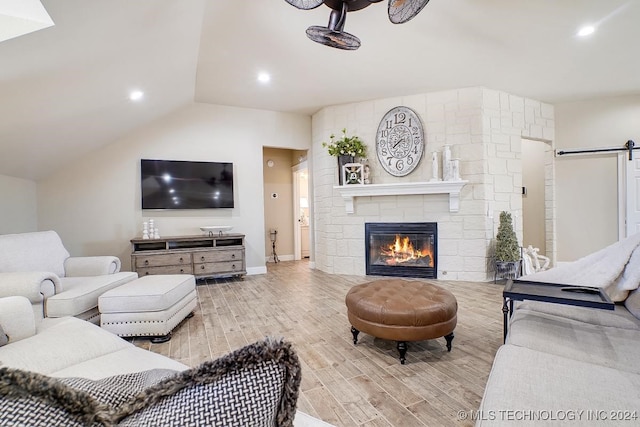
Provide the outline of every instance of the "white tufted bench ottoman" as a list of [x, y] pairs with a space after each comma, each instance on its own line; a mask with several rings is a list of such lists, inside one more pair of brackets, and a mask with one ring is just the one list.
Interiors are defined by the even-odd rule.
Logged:
[[196, 306], [195, 279], [193, 275], [153, 275], [145, 276], [108, 291], [99, 297], [98, 306], [101, 315], [100, 326], [105, 329], [122, 337], [147, 336], [152, 337], [151, 341], [155, 343], [168, 341], [171, 337], [171, 332], [182, 320], [191, 315]]

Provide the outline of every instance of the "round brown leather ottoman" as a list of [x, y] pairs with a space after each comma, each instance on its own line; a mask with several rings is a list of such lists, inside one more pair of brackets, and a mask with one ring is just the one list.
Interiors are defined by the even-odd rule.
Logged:
[[383, 279], [354, 286], [348, 292], [345, 300], [354, 343], [357, 344], [358, 332], [364, 332], [375, 337], [397, 341], [397, 347], [400, 353], [400, 362], [404, 364], [408, 341], [418, 341], [445, 337], [448, 351], [451, 351], [451, 344], [454, 337], [453, 332], [457, 323], [457, 300], [451, 292], [433, 284], [399, 279]]

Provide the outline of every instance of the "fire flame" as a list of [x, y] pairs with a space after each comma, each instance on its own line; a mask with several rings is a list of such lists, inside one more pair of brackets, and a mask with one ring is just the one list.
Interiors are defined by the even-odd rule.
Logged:
[[420, 249], [422, 250], [415, 249], [409, 237], [402, 237], [396, 234], [394, 243], [387, 246], [381, 247], [381, 254], [387, 257], [386, 264], [389, 265], [394, 265], [417, 260], [423, 258], [427, 258], [428, 264], [430, 265], [433, 258], [431, 251], [427, 249]]

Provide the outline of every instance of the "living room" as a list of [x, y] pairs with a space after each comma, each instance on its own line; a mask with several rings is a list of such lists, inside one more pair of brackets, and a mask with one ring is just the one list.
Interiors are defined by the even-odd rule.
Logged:
[[[562, 42], [544, 36], [540, 45], [528, 45], [530, 36], [509, 27], [516, 48], [532, 57], [539, 70], [528, 73], [501, 58], [492, 47], [477, 48], [486, 59], [496, 55], [494, 65], [472, 53], [451, 55], [430, 43], [421, 46], [426, 58], [421, 73], [437, 67], [450, 74], [469, 68], [492, 78], [461, 77], [456, 83], [427, 76], [421, 85], [378, 90], [389, 78], [354, 89], [369, 57], [314, 44], [303, 34], [307, 26], [326, 21], [327, 7], [302, 12], [279, 0], [239, 7], [195, 0], [181, 9], [167, 1], [114, 6], [102, 1], [88, 7], [43, 1], [56, 26], [0, 43], [0, 57], [11, 59], [0, 73], [2, 89], [0, 188], [3, 206], [0, 234], [55, 230], [73, 256], [115, 255], [122, 260], [122, 270], [130, 270], [131, 238], [141, 237], [143, 221], [153, 218], [162, 236], [199, 234], [201, 225], [227, 225], [245, 236], [247, 275], [269, 275], [269, 227], [265, 224], [264, 147], [307, 151], [310, 176], [311, 242], [310, 263], [321, 274], [364, 277], [363, 222], [435, 220], [442, 226], [438, 279], [488, 284], [493, 280], [492, 253], [500, 211], [511, 211], [520, 243], [526, 247], [527, 217], [523, 205], [523, 140], [546, 143], [547, 190], [543, 255], [551, 257], [553, 266], [574, 261], [624, 238], [627, 203], [631, 194], [625, 187], [629, 162], [623, 144], [639, 137], [640, 97], [626, 51], [639, 7], [621, 2], [591, 2], [571, 10], [545, 3], [535, 10], [495, 4], [501, 18], [516, 27], [526, 25], [528, 13], [535, 14], [534, 22], [544, 22], [550, 16], [559, 17], [550, 34], [566, 29]], [[466, 184], [461, 190], [459, 211], [451, 212], [447, 195], [356, 197], [354, 213], [347, 213], [337, 186], [337, 163], [321, 144], [344, 127], [367, 143], [373, 184], [428, 181], [432, 175], [430, 154], [450, 145]], [[140, 160], [146, 158], [234, 163], [235, 208], [192, 211], [146, 211], [141, 209]], [[496, 39], [492, 29], [478, 37], [474, 14], [487, 15], [466, 2], [432, 1], [411, 22], [387, 29], [385, 7], [378, 4], [350, 14], [347, 29], [360, 35], [364, 46], [387, 46], [396, 31], [404, 37], [412, 24], [442, 30], [442, 22], [472, 27], [457, 43]], [[280, 92], [277, 87], [259, 87], [238, 64], [222, 68], [234, 49], [263, 64], [283, 60], [280, 50], [271, 58], [260, 53], [290, 40], [294, 59], [317, 55], [325, 62], [321, 72], [330, 73], [337, 63], [354, 68], [337, 96], [327, 101], [324, 88], [338, 83], [310, 78]], [[415, 173], [399, 179], [383, 171], [375, 157], [376, 129], [385, 112], [401, 104], [417, 111], [425, 126], [425, 155]], [[309, 86], [321, 87], [309, 96], [307, 109], [282, 107], [293, 91]], [[145, 86], [145, 98], [138, 104], [129, 101], [125, 90], [132, 68], [138, 84]], [[283, 36], [245, 35], [247, 27], [264, 28], [265, 23], [287, 23]], [[603, 21], [592, 38], [579, 39], [571, 32], [585, 21]], [[621, 151], [576, 155], [557, 155], [553, 152], [617, 147]], [[367, 20], [385, 28], [386, 40], [375, 34]], [[304, 60], [289, 70], [301, 75], [307, 72]], [[82, 31], [87, 45], [75, 46], [78, 31]], [[103, 37], [114, 26], [122, 33]], [[257, 51], [247, 49], [254, 42]]]

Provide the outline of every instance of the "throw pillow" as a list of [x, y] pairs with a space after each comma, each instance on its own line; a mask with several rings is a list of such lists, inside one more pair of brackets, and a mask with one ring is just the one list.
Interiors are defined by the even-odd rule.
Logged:
[[125, 426], [155, 425], [170, 426], [196, 425], [219, 426], [292, 426], [293, 422], [301, 377], [299, 360], [288, 342], [266, 339], [235, 351], [219, 359], [205, 363], [196, 368], [181, 372], [160, 369], [116, 376], [94, 381], [82, 378], [52, 378], [37, 373], [8, 368], [0, 368], [0, 420], [7, 425], [25, 425], [36, 427], [56, 425], [93, 427], [118, 425]]
[[91, 380], [84, 378], [60, 378], [59, 381], [63, 384], [75, 390], [86, 393], [112, 412], [118, 407], [131, 399], [149, 387], [158, 383], [164, 379], [175, 375], [177, 371], [165, 369], [156, 369], [141, 372], [119, 375], [105, 378], [98, 380]]
[[299, 361], [290, 344], [281, 340], [267, 339], [244, 347], [216, 360], [203, 363], [199, 367], [179, 373], [145, 390], [128, 403], [121, 406], [114, 416], [121, 426], [160, 425], [167, 426], [200, 425], [227, 427], [242, 426], [293, 426], [301, 374]]
[[54, 425], [61, 425], [75, 427], [104, 425], [105, 421], [96, 415], [105, 412], [97, 401], [84, 392], [75, 390], [61, 383], [56, 379], [36, 373], [7, 368], [0, 368], [0, 418], [5, 425], [40, 427], [46, 427]]
[[640, 289], [635, 289], [637, 290], [632, 291], [627, 298], [624, 303], [627, 310], [637, 318], [640, 319]]
[[1, 325], [0, 326], [0, 347], [1, 347], [7, 344], [9, 340], [9, 338], [4, 332]]
[[0, 368], [0, 419], [8, 425], [48, 426], [56, 425], [75, 426], [92, 426], [113, 425], [113, 415], [115, 408], [127, 401], [146, 388], [177, 372], [169, 370], [154, 370], [111, 377], [95, 381], [83, 378], [53, 378], [32, 372], [8, 368]]

